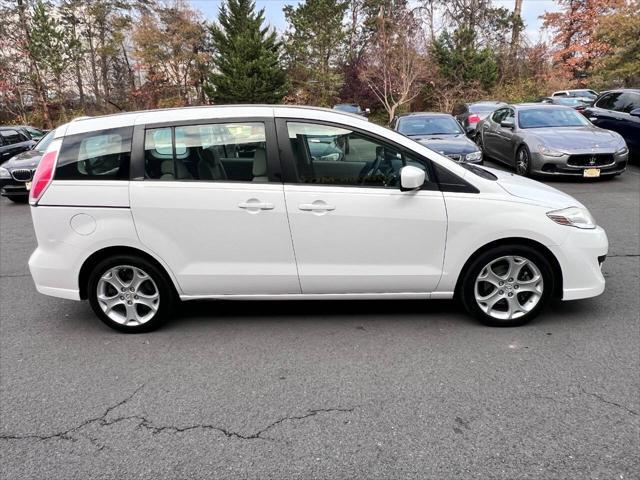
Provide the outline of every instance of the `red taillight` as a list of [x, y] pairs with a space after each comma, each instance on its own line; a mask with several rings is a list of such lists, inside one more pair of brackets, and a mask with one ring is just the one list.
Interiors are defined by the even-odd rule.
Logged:
[[471, 123], [477, 123], [480, 121], [480, 117], [477, 115], [470, 115], [468, 118], [468, 122]]
[[39, 163], [33, 178], [30, 193], [30, 204], [35, 205], [42, 195], [51, 181], [53, 177], [57, 155], [57, 151], [48, 151], [42, 158]]

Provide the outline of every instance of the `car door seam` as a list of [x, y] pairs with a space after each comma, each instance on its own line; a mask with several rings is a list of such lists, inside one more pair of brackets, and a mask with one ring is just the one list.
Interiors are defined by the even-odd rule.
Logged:
[[295, 263], [297, 276], [300, 291], [301, 295], [303, 293], [302, 288], [301, 280], [295, 245], [291, 224], [287, 200], [287, 194], [284, 183], [282, 186], [283, 197], [286, 215], [288, 228], [289, 228], [290, 239]]

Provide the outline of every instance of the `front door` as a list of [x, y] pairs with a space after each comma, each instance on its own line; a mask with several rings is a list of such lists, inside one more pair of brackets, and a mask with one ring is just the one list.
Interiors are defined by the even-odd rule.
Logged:
[[130, 192], [132, 213], [141, 242], [169, 265], [184, 295], [265, 294], [297, 294], [300, 289], [288, 222], [282, 182], [274, 180], [274, 167], [279, 163], [272, 119], [261, 121], [216, 123], [157, 128], [150, 128], [145, 131], [145, 179], [131, 182]]
[[402, 166], [410, 164], [427, 170], [426, 161], [413, 158], [402, 150], [370, 136], [350, 129], [316, 123], [278, 120], [281, 151], [295, 175], [285, 186], [285, 195], [302, 290], [306, 294], [379, 293], [425, 293], [435, 290], [440, 279], [445, 245], [447, 220], [443, 196], [431, 178], [422, 191], [401, 192], [399, 173]]

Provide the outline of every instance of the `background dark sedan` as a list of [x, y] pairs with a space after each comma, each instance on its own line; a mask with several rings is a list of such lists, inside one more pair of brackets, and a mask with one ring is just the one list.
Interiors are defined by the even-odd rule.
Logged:
[[482, 102], [469, 103], [457, 105], [453, 110], [452, 114], [463, 127], [470, 138], [474, 138], [475, 136], [477, 124], [498, 108], [506, 106], [506, 103], [497, 101], [480, 101]]
[[14, 127], [0, 127], [0, 164], [1, 164], [15, 155], [24, 151], [30, 150], [37, 143], [25, 134], [25, 133]]
[[50, 132], [37, 143], [34, 148], [18, 154], [0, 166], [0, 195], [6, 197], [15, 202], [23, 203], [27, 201], [29, 192], [27, 188], [27, 183], [31, 181], [35, 170], [53, 137], [53, 132]]
[[640, 161], [640, 89], [618, 89], [603, 93], [596, 101], [593, 106], [584, 110], [583, 114], [595, 125], [599, 127], [617, 132], [624, 138], [630, 151], [630, 157], [636, 161]]
[[415, 140], [433, 150], [459, 162], [482, 164], [482, 153], [476, 144], [467, 137], [460, 124], [451, 115], [440, 113], [429, 113], [425, 112], [407, 114], [396, 117], [392, 125], [395, 130]]
[[587, 102], [579, 98], [567, 97], [544, 97], [539, 100], [540, 103], [547, 104], [559, 105], [568, 106], [578, 111], [582, 111], [592, 103]]

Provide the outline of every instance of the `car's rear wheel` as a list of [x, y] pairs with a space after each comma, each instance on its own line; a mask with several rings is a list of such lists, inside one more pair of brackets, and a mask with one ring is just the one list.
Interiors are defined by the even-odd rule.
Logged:
[[531, 169], [531, 156], [527, 147], [523, 146], [518, 149], [516, 156], [516, 160], [515, 165], [517, 174], [523, 176], [529, 176]]
[[464, 275], [460, 293], [466, 309], [483, 323], [492, 326], [518, 326], [526, 323], [535, 317], [541, 311], [551, 298], [555, 283], [553, 270], [548, 260], [531, 247], [520, 245], [508, 245], [495, 248], [481, 254], [470, 264]]
[[159, 327], [170, 315], [174, 299], [174, 294], [166, 276], [157, 266], [145, 259], [129, 255], [118, 255], [106, 259], [99, 263], [89, 275], [88, 290], [88, 297], [95, 314], [108, 326], [122, 332], [131, 333], [147, 332]]

